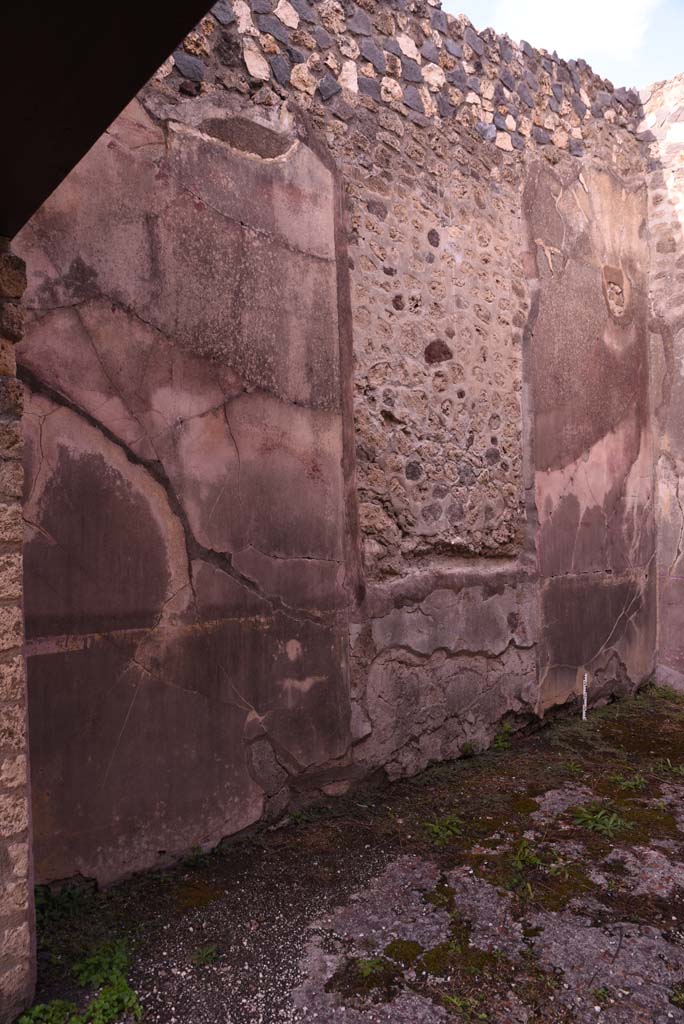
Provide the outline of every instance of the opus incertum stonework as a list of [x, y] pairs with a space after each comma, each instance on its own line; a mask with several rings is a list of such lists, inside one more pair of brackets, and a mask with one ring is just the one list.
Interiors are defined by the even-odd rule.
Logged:
[[[633, 691], [653, 676], [676, 686], [684, 684], [684, 414], [684, 250], [684, 79], [661, 84], [641, 96], [600, 79], [588, 66], [482, 31], [424, 1], [220, 0], [0, 256], [2, 408], [2, 663], [0, 667], [0, 1017], [11, 1020], [31, 988], [31, 884], [84, 875], [102, 884], [206, 847], [323, 794], [336, 796], [379, 769], [393, 779], [489, 743], [503, 721], [515, 728], [579, 697], [586, 674], [590, 706]], [[22, 628], [28, 693], [32, 821], [29, 815]], [[21, 616], [21, 468], [23, 443], [23, 626]], [[20, 432], [14, 359], [25, 397]]]

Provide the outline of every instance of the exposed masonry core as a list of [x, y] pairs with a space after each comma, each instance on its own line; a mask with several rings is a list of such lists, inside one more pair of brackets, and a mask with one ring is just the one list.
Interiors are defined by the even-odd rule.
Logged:
[[[680, 226], [684, 85], [677, 79], [644, 98], [603, 81], [587, 65], [514, 44], [424, 2], [220, 0], [12, 243], [27, 267], [26, 332], [15, 351], [24, 393], [25, 616], [36, 878], [42, 883], [79, 874], [105, 883], [282, 816], [305, 800], [339, 793], [377, 769], [394, 778], [489, 743], [504, 720], [514, 727], [578, 697], [586, 671], [591, 704], [633, 691], [654, 673], [680, 686], [684, 675], [679, 606], [682, 551], [680, 368]], [[14, 801], [11, 834], [0, 833], [0, 886], [17, 897], [0, 926], [10, 1017], [30, 986], [25, 736], [20, 658], [18, 495], [21, 449], [11, 353], [19, 337], [20, 277], [3, 296], [3, 463], [7, 679], [0, 675], [0, 801]]]

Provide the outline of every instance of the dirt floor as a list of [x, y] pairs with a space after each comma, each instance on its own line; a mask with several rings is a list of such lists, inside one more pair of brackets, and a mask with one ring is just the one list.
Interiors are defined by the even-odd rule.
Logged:
[[22, 1021], [43, 1024], [145, 1020], [149, 1024], [274, 1024], [281, 1022], [424, 1024], [455, 1021], [506, 1024], [656, 1024], [684, 1020], [684, 701], [670, 692], [648, 689], [635, 698], [596, 711], [586, 723], [568, 717], [526, 737], [501, 731], [491, 751], [430, 769], [412, 780], [371, 789], [301, 812], [288, 825], [225, 844], [212, 854], [195, 856], [173, 869], [138, 877], [102, 893], [85, 886], [39, 892], [39, 1003]]

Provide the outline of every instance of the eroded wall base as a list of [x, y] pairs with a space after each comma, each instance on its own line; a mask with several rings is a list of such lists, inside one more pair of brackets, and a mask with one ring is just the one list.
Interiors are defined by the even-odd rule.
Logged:
[[22, 297], [25, 285], [24, 263], [12, 252], [8, 240], [0, 238], [0, 1022], [10, 1022], [31, 1000], [35, 975], [33, 892], [32, 874], [26, 679], [23, 651], [22, 584], [22, 472], [21, 387], [15, 376], [15, 345], [23, 334]]

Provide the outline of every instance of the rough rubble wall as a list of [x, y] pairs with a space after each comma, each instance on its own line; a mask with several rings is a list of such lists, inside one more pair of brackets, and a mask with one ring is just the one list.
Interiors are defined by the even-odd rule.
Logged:
[[[524, 526], [521, 443], [522, 326], [528, 307], [523, 275], [518, 190], [506, 174], [498, 176], [496, 192], [487, 188], [487, 178], [498, 163], [482, 143], [453, 128], [440, 131], [403, 125], [396, 114], [396, 161], [407, 173], [381, 186], [377, 167], [354, 170], [351, 158], [343, 163], [354, 205], [352, 293], [356, 339], [355, 391], [357, 474], [366, 574], [372, 578], [402, 575], [437, 556], [493, 554], [511, 555], [520, 550]], [[462, 162], [469, 157], [480, 174], [467, 174]], [[421, 168], [412, 181], [407, 175], [411, 165]]]
[[135, 101], [16, 239], [29, 267], [27, 336], [19, 347], [20, 375], [26, 384], [26, 623], [29, 673], [36, 872], [41, 881], [79, 873], [106, 881], [199, 845], [210, 845], [287, 806], [291, 779], [301, 786], [319, 769], [346, 755], [349, 741], [346, 665], [345, 515], [339, 338], [348, 328], [339, 317], [336, 244], [337, 191], [333, 172], [289, 125], [248, 122], [205, 104], [174, 108], [157, 123]]
[[0, 674], [0, 1021], [12, 1021], [31, 999], [34, 981], [34, 930], [26, 686], [25, 664], [21, 648], [23, 640], [22, 598], [22, 536], [21, 501], [22, 487], [21, 388], [16, 379], [15, 346], [23, 334], [22, 297], [26, 283], [24, 263], [11, 249], [7, 240], [0, 238]]
[[[592, 700], [637, 686], [650, 671], [653, 602], [647, 573], [652, 544], [645, 362], [643, 192], [638, 191], [637, 97], [600, 80], [585, 65], [517, 46], [424, 4], [354, 3], [221, 0], [24, 231], [19, 242], [30, 267], [30, 328], [20, 356], [27, 392], [26, 578], [37, 863], [41, 879], [81, 872], [108, 879], [282, 813], [299, 791], [342, 792], [359, 775], [381, 767], [393, 778], [490, 742], [503, 717], [519, 723], [574, 695], [584, 666], [592, 673]], [[579, 386], [592, 360], [600, 371], [590, 399]], [[565, 395], [556, 420], [544, 418], [558, 388]], [[615, 375], [622, 382], [617, 404], [602, 400]], [[567, 542], [574, 555], [558, 563], [555, 549]], [[346, 342], [353, 324], [354, 362]]]
[[657, 678], [662, 683], [684, 689], [684, 521], [682, 480], [684, 474], [684, 377], [682, 362], [684, 355], [684, 258], [682, 225], [684, 221], [684, 77], [680, 76], [644, 92], [644, 120], [641, 126], [643, 139], [649, 148], [649, 219], [651, 254], [650, 282], [651, 302], [651, 339], [652, 387], [657, 439], [656, 458], [658, 534], [658, 609]]

